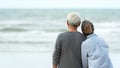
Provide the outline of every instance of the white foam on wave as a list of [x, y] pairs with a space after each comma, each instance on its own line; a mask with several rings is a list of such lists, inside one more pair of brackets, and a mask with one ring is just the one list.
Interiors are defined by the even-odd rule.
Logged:
[[25, 52], [29, 52], [33, 51], [33, 52], [52, 51], [53, 49], [54, 44], [57, 36], [59, 33], [60, 32], [49, 32], [39, 31], [41, 32], [37, 31], [29, 31], [27, 32], [8, 32], [10, 33], [6, 32], [0, 32], [0, 51], [12, 51], [19, 52], [17, 51]]
[[[65, 31], [66, 29], [67, 31], [67, 27], [65, 23], [58, 22], [53, 20], [49, 21], [42, 21], [40, 24], [40, 21], [36, 21], [37, 22], [33, 23], [34, 21], [23, 21], [25, 20], [19, 21], [14, 21], [10, 20], [12, 21], [5, 21], [1, 24], [1, 26], [4, 25], [2, 28], [10, 26], [11, 28], [16, 27], [18, 28], [28, 30], [26, 31], [9, 31], [9, 32], [7, 31], [3, 32], [5, 31], [0, 31], [0, 44], [3, 45], [4, 47], [1, 46], [1, 47], [0, 49], [2, 50], [4, 49], [5, 48], [9, 50], [15, 50], [13, 51], [21, 50], [26, 51], [24, 50], [29, 51], [35, 51], [35, 49], [38, 50], [39, 52], [39, 48], [43, 48], [41, 50], [43, 49], [43, 51], [47, 50], [48, 47], [48, 50], [52, 50], [54, 46], [56, 38], [57, 38], [58, 34]], [[110, 46], [113, 46], [111, 47], [116, 48], [116, 45], [115, 43], [118, 43], [119, 45], [120, 39], [118, 38], [120, 35], [120, 23], [118, 22], [100, 22], [98, 23], [93, 23], [95, 27], [95, 33], [104, 38], [108, 43], [109, 44], [111, 44]], [[35, 45], [39, 46], [38, 49], [37, 48]], [[81, 30], [79, 26], [79, 31]], [[12, 47], [7, 47], [10, 45]], [[44, 48], [41, 47], [44, 45]], [[25, 25], [28, 24], [30, 25]], [[9, 24], [7, 23], [9, 22]], [[115, 47], [113, 47], [114, 45]], [[111, 43], [112, 41], [112, 44]], [[4, 48], [2, 49], [1, 48]], [[17, 48], [19, 49], [16, 49]]]
[[120, 44], [120, 37], [119, 39], [120, 35], [120, 22], [101, 22], [99, 23], [93, 23], [95, 27], [95, 33], [104, 39], [109, 46], [112, 51], [115, 50], [120, 50], [120, 47], [118, 47], [118, 44]]

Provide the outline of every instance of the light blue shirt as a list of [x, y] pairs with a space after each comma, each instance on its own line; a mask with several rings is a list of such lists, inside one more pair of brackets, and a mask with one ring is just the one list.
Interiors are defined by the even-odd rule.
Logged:
[[94, 34], [89, 34], [91, 35], [88, 35], [86, 40], [82, 43], [82, 58], [83, 68], [113, 68], [111, 61], [109, 57], [109, 53], [108, 55], [109, 51], [108, 53], [109, 49], [108, 51], [109, 48], [107, 44], [105, 43], [103, 39]]

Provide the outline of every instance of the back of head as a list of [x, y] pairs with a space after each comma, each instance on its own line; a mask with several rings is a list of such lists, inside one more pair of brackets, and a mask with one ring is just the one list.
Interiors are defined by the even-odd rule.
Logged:
[[94, 31], [94, 27], [92, 23], [90, 21], [86, 20], [82, 22], [82, 24], [81, 28], [84, 35], [88, 35], [93, 33]]
[[80, 23], [80, 17], [79, 13], [75, 12], [72, 12], [68, 14], [67, 19], [68, 23], [71, 25], [76, 27], [80, 25], [81, 21]]

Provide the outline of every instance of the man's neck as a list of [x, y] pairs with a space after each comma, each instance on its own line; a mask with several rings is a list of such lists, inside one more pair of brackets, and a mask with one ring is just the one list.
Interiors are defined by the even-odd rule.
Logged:
[[68, 30], [70, 32], [78, 32], [76, 27], [69, 27]]

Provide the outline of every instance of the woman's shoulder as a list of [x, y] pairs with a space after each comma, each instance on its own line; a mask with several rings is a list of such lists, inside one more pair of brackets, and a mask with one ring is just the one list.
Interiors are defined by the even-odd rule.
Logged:
[[97, 44], [96, 43], [95, 41], [97, 40], [95, 38], [97, 37], [89, 37], [91, 38], [87, 38], [84, 42], [83, 40], [83, 45], [87, 46], [88, 47], [92, 47]]

